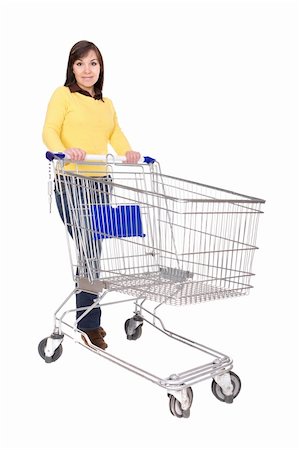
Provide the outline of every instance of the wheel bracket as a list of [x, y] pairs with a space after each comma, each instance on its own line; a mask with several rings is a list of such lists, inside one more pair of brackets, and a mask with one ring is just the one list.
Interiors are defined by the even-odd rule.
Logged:
[[[220, 375], [215, 376], [214, 379], [216, 383], [220, 386], [223, 393], [225, 397], [225, 399], [228, 398], [228, 400], [231, 396], [233, 400], [233, 385], [231, 381], [231, 377], [229, 371], [225, 373]], [[232, 399], [231, 401], [224, 400], [228, 403], [232, 403]]]
[[[187, 393], [187, 387], [182, 388], [184, 389], [178, 390], [167, 390], [167, 394], [168, 396], [172, 395], [173, 396], [180, 402], [182, 411], [187, 413], [191, 406], [191, 402]], [[183, 417], [189, 417], [190, 413], [190, 411], [189, 410], [189, 415]]]
[[57, 348], [59, 347], [63, 340], [64, 335], [54, 335], [52, 334], [51, 336], [47, 338], [47, 341], [44, 349], [45, 359], [46, 362], [52, 362], [52, 357], [54, 354]]

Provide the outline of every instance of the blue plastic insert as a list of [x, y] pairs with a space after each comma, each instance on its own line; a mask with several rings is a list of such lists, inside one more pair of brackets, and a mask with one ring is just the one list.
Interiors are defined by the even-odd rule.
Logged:
[[142, 225], [140, 209], [140, 205], [121, 205], [114, 207], [104, 204], [106, 205], [92, 205], [91, 208], [93, 228], [95, 232], [95, 239], [117, 238], [128, 237], [137, 237], [135, 236], [144, 237], [145, 235], [142, 229]]

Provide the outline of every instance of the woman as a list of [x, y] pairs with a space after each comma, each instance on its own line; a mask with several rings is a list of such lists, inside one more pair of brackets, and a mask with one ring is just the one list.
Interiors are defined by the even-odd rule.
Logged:
[[[119, 127], [116, 112], [110, 99], [102, 97], [102, 92], [104, 76], [104, 68], [102, 56], [99, 50], [93, 43], [86, 41], [80, 41], [74, 45], [70, 51], [65, 84], [55, 90], [49, 102], [43, 130], [43, 140], [48, 149], [54, 152], [62, 152], [69, 156], [72, 161], [83, 161], [86, 154], [107, 154], [108, 144], [112, 146], [117, 154], [126, 156], [126, 162], [135, 164], [140, 160], [140, 154], [132, 150], [127, 139]], [[101, 313], [100, 308], [93, 308], [78, 324], [78, 328], [84, 331], [94, 345], [104, 350], [108, 346], [104, 340], [106, 333], [100, 325]], [[93, 304], [96, 295], [83, 291], [75, 296], [77, 308], [87, 307]], [[56, 200], [61, 217], [63, 217], [60, 193], [56, 191]], [[75, 169], [75, 164], [70, 164], [66, 167], [70, 170]], [[88, 166], [81, 165], [80, 170], [88, 170]], [[77, 318], [83, 313], [77, 312]]]

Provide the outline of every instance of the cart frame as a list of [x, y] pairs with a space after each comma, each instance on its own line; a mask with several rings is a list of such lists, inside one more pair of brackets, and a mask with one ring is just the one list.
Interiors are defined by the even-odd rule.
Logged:
[[[86, 212], [85, 205], [93, 202], [91, 184], [99, 173], [94, 162], [83, 162], [90, 165], [91, 173], [80, 174], [80, 163], [76, 163], [79, 170], [70, 174], [65, 168], [66, 162], [61, 159], [51, 162], [55, 177], [56, 189], [62, 190], [62, 183], [68, 191], [67, 200], [72, 206], [71, 223], [67, 223], [66, 204], [63, 208], [68, 248], [75, 287], [54, 313], [54, 332], [39, 343], [39, 354], [48, 363], [55, 361], [61, 356], [63, 338], [67, 336], [91, 351], [150, 381], [167, 390], [171, 414], [177, 417], [189, 417], [193, 394], [191, 385], [212, 378], [212, 391], [218, 400], [231, 404], [240, 391], [241, 385], [239, 377], [232, 371], [233, 361], [229, 356], [180, 335], [168, 329], [156, 311], [162, 304], [183, 305], [219, 298], [224, 298], [248, 294], [251, 287], [250, 279], [253, 274], [251, 269], [256, 239], [258, 220], [264, 200], [162, 174], [158, 163], [134, 165], [126, 165], [125, 180], [121, 180], [123, 165], [117, 163], [112, 156], [108, 154], [103, 173], [112, 175], [113, 179], [100, 180], [106, 186], [104, 194], [118, 205], [120, 200], [130, 205], [137, 202], [148, 221], [145, 234], [135, 216], [128, 230], [127, 219], [120, 224], [115, 236], [108, 227], [107, 209], [96, 210], [98, 221], [94, 229], [94, 220], [89, 218], [90, 212]], [[93, 309], [122, 302], [134, 302], [134, 315], [125, 322], [125, 329], [128, 340], [137, 340], [141, 335], [141, 327], [145, 322], [166, 335], [207, 355], [210, 361], [180, 373], [172, 373], [167, 378], [162, 378], [93, 345], [86, 334], [78, 328], [78, 322]], [[93, 305], [87, 308], [73, 308], [68, 304], [80, 290], [98, 295]], [[115, 262], [123, 245], [125, 250], [133, 249], [132, 258], [135, 267], [126, 274], [127, 267]], [[137, 262], [142, 261], [142, 269], [148, 262], [152, 258], [160, 264], [158, 274], [151, 270], [146, 273], [148, 284], [144, 287], [145, 276]], [[119, 245], [111, 258], [102, 255], [102, 243], [98, 248], [94, 241], [109, 241], [108, 248]], [[134, 297], [121, 301], [106, 302], [106, 294], [117, 291]], [[72, 323], [67, 320], [73, 313], [82, 310], [81, 316]], [[178, 217], [175, 205], [184, 205], [184, 216]], [[99, 214], [106, 215], [104, 228], [99, 229]], [[161, 232], [168, 236], [170, 243], [168, 247], [162, 243]], [[125, 216], [132, 214], [131, 206], [125, 206]], [[175, 196], [180, 189], [188, 198]], [[186, 251], [188, 240], [193, 242], [193, 248]], [[75, 258], [72, 253], [71, 241], [75, 241]], [[152, 220], [157, 222], [158, 232], [153, 229]], [[147, 256], [140, 260], [140, 248]], [[212, 198], [211, 191], [217, 191], [217, 198]], [[96, 259], [102, 266], [98, 267], [93, 263]], [[82, 191], [86, 201], [81, 203]], [[146, 244], [136, 241], [145, 238]], [[218, 225], [212, 224], [216, 216]], [[153, 308], [153, 300], [158, 302]], [[197, 230], [199, 222], [202, 228]], [[231, 233], [237, 233], [237, 238]]]

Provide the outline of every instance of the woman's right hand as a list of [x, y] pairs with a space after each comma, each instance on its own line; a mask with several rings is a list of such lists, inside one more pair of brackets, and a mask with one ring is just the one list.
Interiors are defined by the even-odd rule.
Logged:
[[82, 161], [85, 159], [86, 153], [84, 150], [77, 148], [69, 148], [64, 151], [64, 152], [71, 160], [76, 161]]

